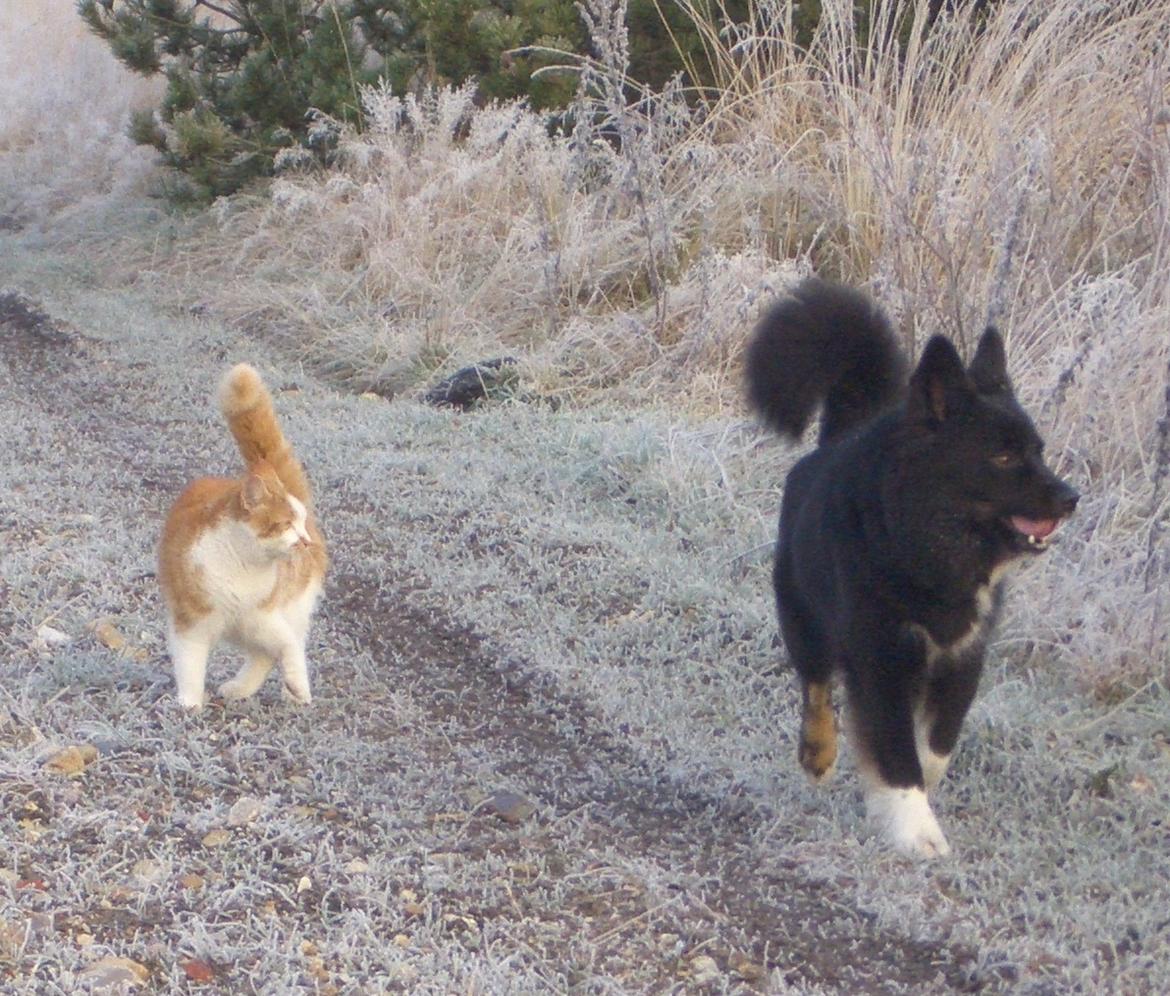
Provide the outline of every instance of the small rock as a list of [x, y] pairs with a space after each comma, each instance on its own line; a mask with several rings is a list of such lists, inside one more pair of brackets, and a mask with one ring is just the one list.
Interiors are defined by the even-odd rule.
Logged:
[[42, 942], [54, 934], [54, 918], [52, 914], [42, 913], [33, 913], [26, 919], [8, 919], [0, 918], [0, 959], [16, 957], [19, 952], [31, 942]]
[[409, 947], [411, 943], [411, 940], [409, 936], [398, 932], [393, 938], [393, 942], [397, 947], [405, 949]]
[[1143, 774], [1139, 772], [1133, 776], [1130, 782], [1130, 788], [1136, 792], [1143, 793], [1149, 793], [1154, 787], [1153, 783]]
[[403, 888], [399, 894], [399, 898], [402, 902], [403, 906], [403, 910], [408, 916], [417, 917], [423, 916], [426, 912], [426, 907], [418, 901], [418, 896], [416, 892], [409, 888]]
[[120, 652], [127, 647], [127, 639], [108, 619], [96, 620], [92, 625], [92, 630], [97, 639], [106, 647], [116, 652]]
[[754, 962], [744, 955], [734, 959], [731, 967], [734, 974], [744, 981], [751, 983], [757, 982], [765, 977], [767, 970], [765, 966]]
[[0, 958], [9, 959], [15, 958], [25, 943], [26, 935], [24, 927], [17, 922], [0, 919]]
[[98, 750], [90, 744], [66, 747], [50, 757], [44, 766], [53, 772], [71, 777], [79, 774], [98, 757]]
[[484, 804], [487, 810], [506, 822], [515, 825], [521, 823], [536, 811], [535, 805], [524, 797], [516, 793], [505, 791], [499, 791], [489, 797]]
[[515, 370], [516, 358], [508, 356], [483, 361], [461, 369], [438, 383], [424, 393], [423, 400], [426, 404], [452, 406], [466, 410], [480, 400], [499, 396], [514, 388], [518, 378]]
[[180, 963], [188, 980], [197, 983], [209, 983], [215, 980], [215, 971], [211, 965], [200, 959], [189, 959]]
[[183, 888], [193, 891], [199, 891], [204, 887], [205, 881], [203, 877], [194, 873], [189, 873], [180, 877], [179, 882]]
[[720, 978], [721, 973], [717, 963], [713, 958], [707, 955], [698, 955], [689, 961], [689, 972], [691, 981], [696, 985], [704, 985], [715, 981]]
[[227, 826], [232, 827], [241, 827], [253, 821], [260, 813], [263, 807], [262, 801], [252, 796], [243, 796], [234, 803], [230, 809], [227, 818]]
[[310, 890], [313, 884], [311, 880], [308, 876], [302, 876], [298, 881], [296, 889], [297, 894]]
[[72, 639], [71, 635], [61, 630], [43, 623], [37, 630], [36, 634], [37, 644], [43, 647], [64, 645], [69, 643]]
[[474, 809], [484, 802], [487, 797], [487, 793], [482, 789], [477, 786], [473, 785], [462, 790], [459, 795], [469, 809]]
[[135, 863], [132, 869], [133, 876], [141, 882], [148, 885], [156, 883], [163, 878], [165, 871], [161, 863], [151, 859], [142, 859]]
[[369, 871], [369, 864], [365, 861], [359, 858], [355, 858], [345, 865], [345, 871], [351, 874], [361, 874]]
[[92, 989], [98, 990], [116, 987], [141, 986], [149, 979], [149, 970], [143, 965], [130, 959], [110, 956], [100, 959], [80, 973], [80, 979]]
[[400, 962], [398, 963], [392, 963], [388, 968], [389, 978], [393, 981], [407, 985], [411, 984], [418, 978], [418, 970], [414, 965], [407, 963]]
[[232, 838], [231, 833], [227, 830], [221, 828], [217, 828], [210, 831], [203, 837], [201, 842], [204, 847], [211, 848], [215, 848], [220, 847], [228, 843]]

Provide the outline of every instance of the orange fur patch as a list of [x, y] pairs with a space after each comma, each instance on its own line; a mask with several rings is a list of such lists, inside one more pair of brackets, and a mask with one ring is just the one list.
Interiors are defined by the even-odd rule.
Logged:
[[811, 778], [818, 781], [826, 777], [836, 762], [838, 750], [837, 739], [838, 733], [836, 719], [832, 704], [831, 688], [829, 684], [807, 683], [804, 688], [799, 752], [798, 756], [801, 765]]
[[263, 462], [271, 466], [289, 492], [304, 503], [309, 504], [310, 491], [304, 471], [279, 427], [271, 397], [256, 371], [248, 364], [238, 364], [227, 373], [220, 387], [220, 406], [246, 464], [250, 469]]

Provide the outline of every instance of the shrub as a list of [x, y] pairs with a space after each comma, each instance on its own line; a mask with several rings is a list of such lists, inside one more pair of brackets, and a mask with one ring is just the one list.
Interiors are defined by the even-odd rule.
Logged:
[[345, 8], [315, 0], [261, 0], [212, 8], [214, 16], [196, 16], [201, 3], [190, 0], [78, 0], [78, 10], [92, 30], [107, 40], [118, 59], [143, 76], [165, 72], [168, 85], [160, 110], [137, 115], [131, 130], [135, 140], [158, 148], [165, 162], [188, 177], [172, 194], [208, 198], [235, 191], [249, 179], [271, 172], [274, 155], [281, 149], [298, 146], [320, 157], [328, 150], [328, 133], [314, 127], [313, 109], [340, 121], [356, 121], [360, 113], [358, 85], [374, 81], [377, 74], [363, 68], [367, 47], [361, 33], [362, 22]]
[[[320, 125], [325, 119], [361, 127], [360, 88], [383, 79], [400, 95], [475, 80], [478, 103], [522, 97], [537, 111], [568, 106], [578, 87], [574, 72], [537, 71], [598, 54], [574, 0], [256, 0], [211, 4], [203, 0], [76, 0], [79, 13], [125, 65], [142, 75], [166, 74], [167, 94], [158, 111], [139, 113], [130, 132], [135, 141], [156, 148], [184, 178], [169, 191], [177, 198], [207, 199], [233, 192], [255, 176], [270, 174], [284, 149], [296, 159], [328, 160], [337, 130]], [[621, 6], [629, 33], [626, 85], [659, 89], [677, 76], [690, 88], [709, 89], [719, 83], [727, 43], [748, 34], [751, 22], [765, 15], [746, 0], [634, 0]], [[820, 4], [811, 2], [789, 17], [785, 31], [799, 44], [807, 43], [821, 15]], [[866, 4], [855, 15], [864, 21]]]

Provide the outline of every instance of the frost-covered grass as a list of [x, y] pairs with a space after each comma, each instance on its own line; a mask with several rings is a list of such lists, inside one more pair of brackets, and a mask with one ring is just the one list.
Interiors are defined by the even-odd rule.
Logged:
[[148, 106], [162, 94], [158, 82], [139, 79], [119, 65], [103, 42], [90, 35], [75, 12], [74, 0], [5, 0], [0, 6], [0, 90], [5, 108], [0, 116], [0, 215], [5, 227], [52, 219], [54, 226], [99, 209], [110, 198], [143, 191], [151, 171], [152, 153], [135, 146], [126, 135], [131, 110]]
[[415, 100], [377, 91], [367, 94], [369, 131], [345, 136], [339, 167], [327, 174], [281, 175], [265, 198], [219, 203], [195, 233], [147, 260], [168, 286], [184, 281], [183, 297], [282, 341], [344, 382], [407, 394], [452, 368], [502, 353], [520, 355], [533, 388], [581, 403], [657, 407], [686, 418], [741, 415], [738, 364], [741, 346], [760, 308], [807, 268], [867, 285], [891, 312], [911, 348], [938, 330], [967, 345], [988, 319], [1004, 326], [1017, 390], [1047, 436], [1054, 465], [1086, 492], [1066, 540], [1067, 567], [1056, 584], [1029, 590], [1012, 641], [1045, 647], [1058, 666], [1078, 674], [1086, 692], [1110, 698], [1166, 677], [1166, 543], [1170, 344], [1170, 182], [1170, 78], [1163, 58], [1170, 22], [1164, 3], [1129, 12], [1115, 5], [1085, 2], [1045, 6], [1000, 3], [980, 34], [966, 15], [942, 23], [900, 52], [874, 45], [852, 78], [844, 55], [859, 43], [829, 3], [822, 33], [806, 53], [767, 38], [744, 37], [719, 98], [698, 113], [674, 91], [628, 106], [612, 96], [613, 66], [594, 66], [591, 106], [601, 125], [562, 136], [519, 105], [476, 110], [467, 88]]
[[[805, 876], [827, 883], [821, 930], [860, 931], [850, 909], [875, 912], [879, 930], [973, 950], [976, 975], [1021, 991], [1162, 992], [1168, 985], [1166, 810], [1170, 795], [1166, 690], [1158, 686], [1107, 707], [1094, 701], [1046, 641], [1026, 629], [1032, 601], [1067, 583], [1078, 544], [1064, 542], [1025, 569], [1009, 599], [1009, 619], [938, 806], [957, 857], [928, 867], [909, 866], [868, 835], [850, 762], [826, 791], [807, 787], [792, 756], [797, 703], [775, 639], [766, 569], [779, 479], [792, 456], [736, 419], [695, 425], [600, 405], [584, 413], [507, 404], [469, 415], [337, 394], [287, 362], [261, 361], [272, 384], [299, 384], [278, 403], [315, 480], [338, 571], [313, 641], [317, 699], [306, 716], [283, 709], [271, 688], [252, 705], [183, 722], [171, 709], [150, 552], [167, 497], [192, 473], [230, 468], [236, 458], [211, 406], [209, 386], [227, 363], [257, 353], [255, 342], [216, 323], [168, 316], [141, 295], [82, 290], [67, 261], [17, 258], [0, 271], [4, 283], [40, 288], [49, 308], [91, 334], [95, 375], [64, 378], [37, 420], [5, 390], [6, 500], [4, 737], [5, 831], [15, 843], [1, 916], [18, 927], [55, 910], [54, 931], [9, 954], [10, 964], [63, 986], [100, 953], [132, 956], [164, 979], [181, 980], [176, 959], [206, 958], [233, 984], [312, 986], [314, 975], [339, 988], [407, 981], [412, 991], [559, 991], [589, 983], [598, 992], [685, 989], [690, 956], [713, 951], [726, 989], [741, 987], [728, 952], [758, 914], [702, 912], [731, 857], [748, 862], [778, 910]], [[451, 683], [461, 665], [439, 653], [422, 673], [416, 655], [443, 618], [476, 632], [484, 662], [542, 690], [546, 720], [503, 700], [471, 709], [465, 725], [435, 717], [476, 690]], [[718, 802], [695, 822], [679, 808], [677, 843], [642, 837], [637, 814], [656, 808], [656, 784]], [[541, 722], [574, 748], [573, 765], [545, 769], [487, 731]], [[508, 831], [475, 815], [476, 792], [518, 789], [540, 804], [539, 822]], [[60, 745], [96, 743], [103, 757], [77, 781], [47, 774], [44, 763]], [[355, 580], [414, 605], [413, 625], [345, 601]], [[110, 617], [147, 659], [120, 658], [85, 633], [94, 617]], [[73, 636], [72, 644], [38, 652], [32, 642], [44, 619]], [[44, 792], [53, 816], [20, 824], [19, 801]], [[233, 828], [229, 812], [242, 796], [261, 803], [256, 819]], [[630, 790], [633, 809], [617, 827], [604, 799]], [[361, 633], [382, 633], [394, 654], [376, 663]], [[618, 763], [592, 739], [604, 732], [630, 758]], [[795, 977], [776, 970], [766, 985], [779, 992]], [[207, 832], [228, 828], [227, 844], [203, 846]], [[75, 461], [44, 460], [69, 440]], [[192, 872], [205, 882], [193, 896], [180, 879]], [[847, 973], [824, 991], [850, 991]]]
[[[872, 49], [855, 78], [841, 72], [852, 40], [834, 0], [822, 36], [804, 53], [772, 37], [740, 36], [721, 91], [699, 115], [672, 94], [625, 107], [605, 88], [617, 66], [595, 66], [594, 107], [619, 148], [598, 131], [563, 137], [519, 106], [474, 109], [468, 90], [419, 100], [369, 93], [370, 130], [345, 137], [342, 161], [328, 174], [286, 173], [262, 190], [132, 237], [115, 219], [141, 216], [127, 190], [107, 201], [98, 243], [82, 202], [138, 172], [112, 124], [130, 98], [89, 99], [121, 84], [91, 47], [71, 64], [92, 86], [25, 72], [12, 33], [0, 29], [0, 70], [23, 97], [0, 125], [0, 213], [28, 225], [27, 247], [89, 233], [68, 258], [3, 265], [23, 287], [118, 284], [212, 316], [205, 328], [142, 316], [120, 302], [102, 324], [113, 341], [120, 321], [160, 369], [191, 370], [158, 390], [204, 414], [213, 442], [156, 460], [164, 488], [230, 452], [204, 407], [210, 377], [197, 338], [277, 364], [277, 344], [335, 385], [389, 387], [401, 396], [393, 404], [335, 397], [315, 386], [299, 427], [315, 467], [362, 510], [363, 570], [384, 557], [428, 583], [443, 613], [475, 628], [496, 659], [582, 701], [658, 775], [757, 806], [753, 855], [763, 873], [795, 863], [897, 929], [971, 943], [988, 970], [1004, 964], [1023, 990], [1168, 991], [1166, 937], [1167, 665], [1170, 259], [1168, 4], [1002, 2], [981, 36], [962, 18], [897, 53]], [[792, 760], [793, 702], [775, 635], [766, 571], [780, 483], [795, 454], [756, 434], [740, 406], [738, 352], [761, 306], [808, 268], [870, 287], [911, 344], [941, 330], [968, 344], [989, 317], [1003, 324], [1015, 386], [1048, 441], [1050, 461], [1085, 493], [1058, 546], [1016, 578], [986, 685], [939, 805], [958, 860], [910, 872], [865, 838], [850, 774], [823, 795], [802, 787]], [[15, 478], [4, 514], [21, 502], [3, 562], [4, 596], [29, 592], [19, 632], [56, 611], [128, 614], [127, 628], [157, 637], [156, 611], [140, 572], [158, 502], [122, 463], [94, 461], [58, 478], [49, 441], [35, 483]], [[15, 708], [20, 724], [44, 711], [49, 739], [148, 708], [133, 685], [91, 706], [51, 697], [68, 682], [100, 685], [109, 657], [92, 649], [35, 657], [22, 642]], [[412, 404], [420, 386], [461, 364], [505, 353], [518, 355], [531, 388], [568, 401], [559, 410], [506, 406], [463, 418]], [[111, 474], [120, 483], [101, 529], [48, 515], [28, 494], [80, 493], [106, 498]], [[291, 751], [303, 738], [348, 772], [338, 738], [261, 721], [264, 734]], [[163, 718], [167, 764], [210, 764], [209, 746]], [[75, 125], [60, 139], [35, 112], [40, 101]], [[358, 698], [384, 681], [357, 658]], [[341, 619], [321, 639], [326, 657], [347, 643]], [[35, 427], [7, 420], [12, 447], [27, 447]], [[156, 445], [148, 425], [135, 425], [132, 444], [146, 454]], [[32, 745], [14, 761], [26, 778], [42, 757]], [[448, 966], [432, 977], [463, 986], [470, 977]], [[407, 696], [384, 707], [413, 715]]]

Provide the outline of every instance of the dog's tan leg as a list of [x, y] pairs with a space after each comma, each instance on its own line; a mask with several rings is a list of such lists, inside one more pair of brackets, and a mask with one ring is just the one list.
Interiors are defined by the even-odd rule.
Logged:
[[832, 703], [831, 685], [827, 682], [822, 683], [806, 682], [803, 686], [803, 696], [799, 751], [798, 755], [801, 766], [814, 782], [819, 783], [827, 779], [834, 770], [838, 752], [837, 740], [838, 730]]

